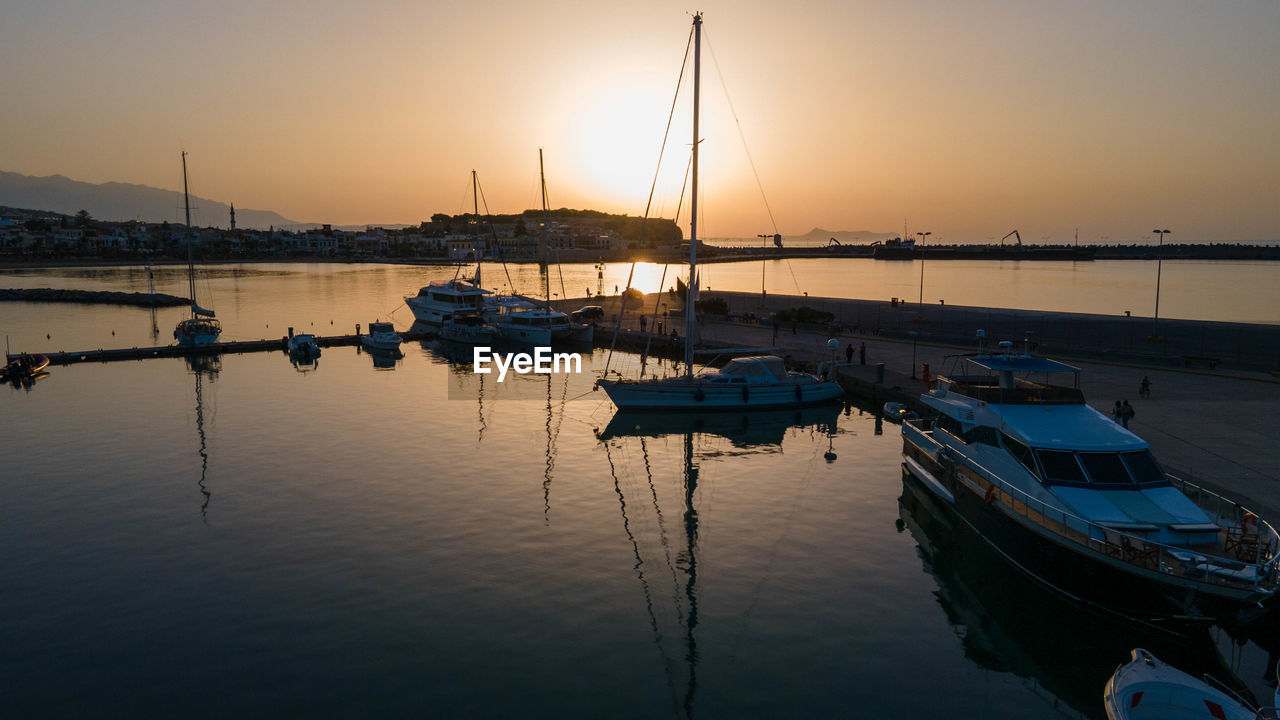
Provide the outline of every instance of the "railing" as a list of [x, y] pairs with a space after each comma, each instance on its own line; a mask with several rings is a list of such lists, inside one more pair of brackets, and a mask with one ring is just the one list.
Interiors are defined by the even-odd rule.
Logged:
[[[981, 465], [966, 458], [965, 463], [954, 466], [968, 477], [989, 502], [1001, 502], [1012, 514], [1089, 550], [1134, 566], [1198, 582], [1238, 589], [1248, 588], [1274, 593], [1280, 585], [1280, 535], [1273, 526], [1239, 504], [1207, 489], [1171, 475], [1167, 476], [1188, 498], [1193, 491], [1202, 502], [1207, 495], [1221, 508], [1225, 505], [1232, 513], [1233, 525], [1227, 528], [1244, 530], [1243, 521], [1246, 515], [1256, 518], [1257, 528], [1252, 535], [1253, 558], [1251, 562], [1210, 555], [1191, 548], [1157, 542], [1096, 523], [1053, 506], [1012, 485]], [[907, 428], [937, 447], [945, 457], [950, 450], [909, 420], [904, 422], [904, 436]], [[1256, 568], [1251, 581], [1244, 572], [1250, 567]], [[1219, 520], [1229, 516], [1219, 511], [1214, 517]]]

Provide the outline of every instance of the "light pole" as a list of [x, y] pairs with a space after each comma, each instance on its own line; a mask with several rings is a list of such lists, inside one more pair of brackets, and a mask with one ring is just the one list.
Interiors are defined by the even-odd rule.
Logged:
[[1151, 340], [1159, 342], [1158, 321], [1159, 295], [1160, 291], [1162, 258], [1163, 254], [1162, 250], [1163, 236], [1172, 232], [1167, 229], [1162, 230], [1156, 229], [1151, 232], [1158, 234], [1157, 269], [1157, 278], [1156, 295], [1153, 322], [1153, 328]]
[[914, 330], [908, 332], [912, 338], [913, 346], [913, 351], [911, 369], [911, 378], [916, 380], [916, 356], [918, 332]]
[[917, 232], [916, 235], [920, 237], [920, 253], [921, 265], [920, 288], [920, 293], [918, 303], [922, 317], [923, 315], [923, 290], [924, 268], [925, 259], [924, 248], [925, 237], [926, 239], [932, 232]]

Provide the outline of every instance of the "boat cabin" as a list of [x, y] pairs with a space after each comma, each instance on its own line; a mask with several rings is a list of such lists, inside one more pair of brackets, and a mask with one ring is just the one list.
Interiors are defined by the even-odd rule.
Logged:
[[788, 373], [781, 358], [774, 356], [750, 356], [732, 359], [721, 369], [702, 378], [703, 382], [719, 384], [751, 384], [784, 382], [788, 380]]

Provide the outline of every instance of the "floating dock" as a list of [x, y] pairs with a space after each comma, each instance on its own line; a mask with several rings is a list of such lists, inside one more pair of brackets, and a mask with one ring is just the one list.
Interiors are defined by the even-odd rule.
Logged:
[[[225, 354], [238, 354], [282, 350], [286, 350], [288, 337], [273, 339], [221, 342], [202, 345], [172, 345], [138, 348], [102, 349], [73, 352], [51, 352], [41, 353], [50, 359], [50, 365], [66, 365], [88, 362], [103, 362]], [[322, 347], [341, 346], [352, 346], [360, 344], [360, 334], [334, 336], [315, 336], [317, 344]], [[434, 337], [434, 333], [417, 331], [397, 331], [406, 342], [418, 341]], [[7, 358], [12, 359], [19, 354], [10, 354]]]

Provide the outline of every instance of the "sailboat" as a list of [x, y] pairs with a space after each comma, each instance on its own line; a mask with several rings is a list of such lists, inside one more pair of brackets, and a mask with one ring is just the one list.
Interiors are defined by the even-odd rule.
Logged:
[[[416, 296], [406, 297], [405, 301], [417, 321], [439, 330], [447, 324], [451, 326], [445, 334], [448, 339], [464, 342], [474, 341], [487, 342], [492, 334], [482, 322], [487, 298], [491, 293], [481, 287], [481, 252], [476, 250], [476, 269], [474, 278], [460, 278], [456, 276], [447, 282], [433, 282], [421, 288]], [[472, 170], [474, 209], [474, 217], [479, 220], [477, 180], [476, 171]], [[451, 321], [460, 315], [468, 318], [481, 317], [479, 324], [465, 318], [454, 327]], [[483, 331], [468, 331], [469, 327], [483, 328]]]
[[506, 340], [536, 346], [550, 346], [553, 341], [565, 341], [585, 343], [592, 343], [594, 328], [588, 324], [573, 322], [568, 315], [550, 307], [549, 274], [546, 261], [547, 201], [546, 185], [542, 162], [542, 153], [540, 148], [539, 155], [543, 219], [539, 244], [539, 260], [543, 270], [545, 303], [542, 307], [518, 298], [500, 298], [497, 304], [497, 312], [490, 315], [491, 322], [496, 326], [499, 336]]
[[696, 306], [699, 282], [697, 272], [697, 226], [700, 71], [701, 14], [695, 14], [693, 21], [694, 32], [693, 133], [691, 166], [689, 283], [686, 293], [685, 320], [684, 375], [657, 380], [599, 379], [595, 385], [603, 390], [620, 410], [708, 410], [780, 408], [832, 401], [844, 394], [840, 385], [832, 379], [821, 379], [813, 374], [788, 372], [782, 359], [771, 355], [735, 358], [717, 372], [695, 375], [693, 369], [694, 347], [697, 335]]
[[174, 331], [174, 337], [180, 345], [186, 346], [207, 345], [216, 342], [221, 332], [221, 326], [213, 311], [200, 307], [196, 300], [196, 291], [192, 243], [189, 196], [187, 179], [186, 152], [182, 151], [186, 243], [187, 249], [189, 290], [190, 306], [190, 317], [179, 322]]

